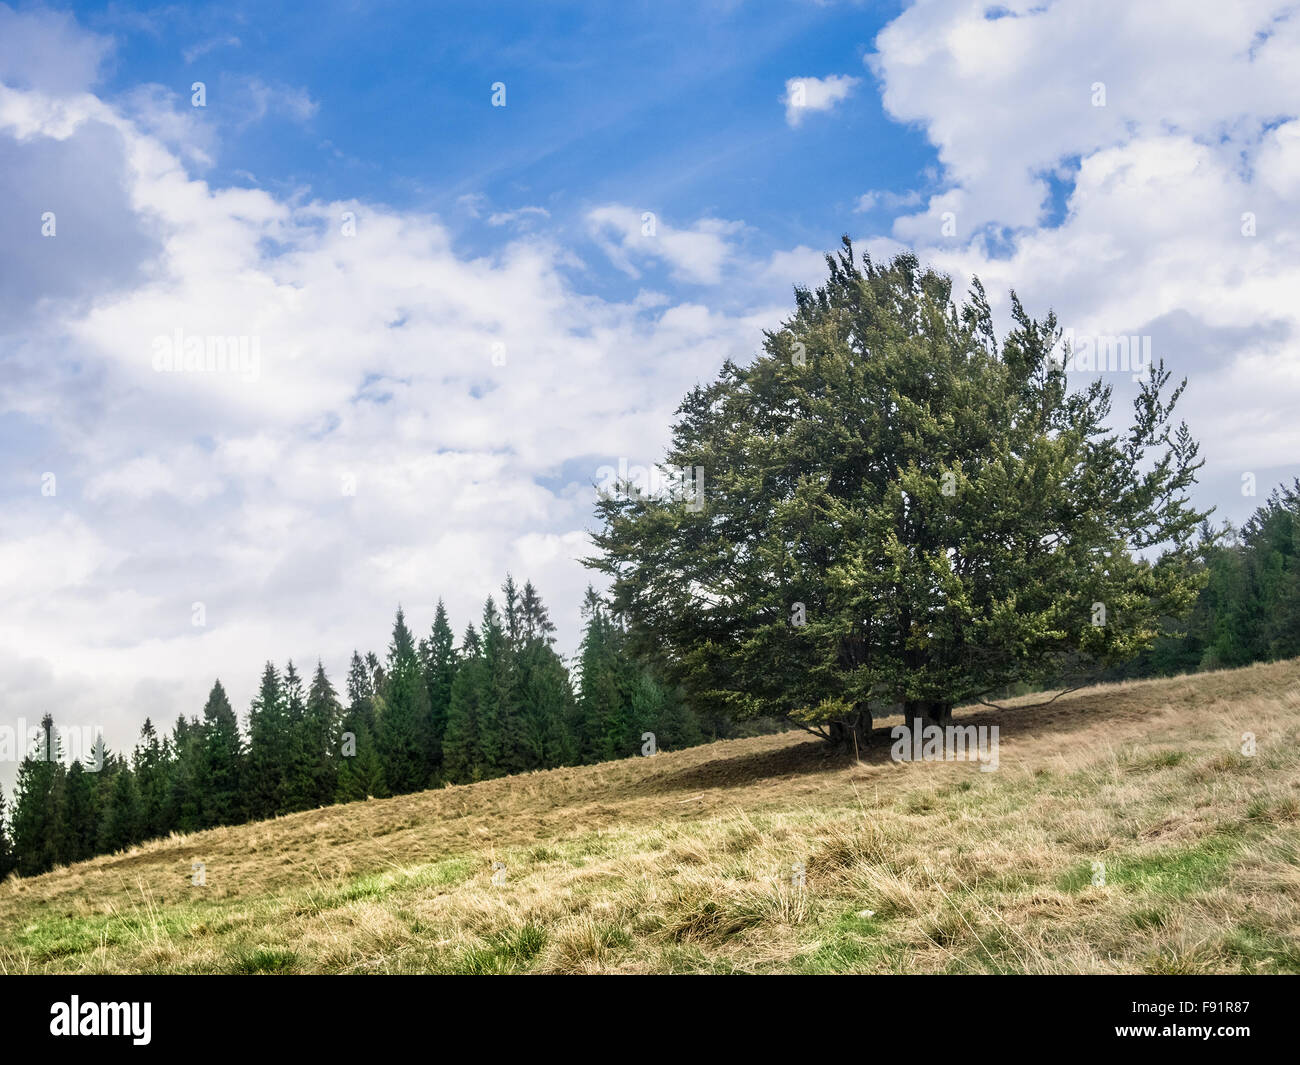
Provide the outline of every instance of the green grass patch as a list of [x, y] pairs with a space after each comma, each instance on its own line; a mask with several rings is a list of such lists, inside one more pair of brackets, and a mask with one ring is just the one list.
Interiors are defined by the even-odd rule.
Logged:
[[464, 950], [458, 953], [448, 971], [459, 975], [487, 975], [525, 972], [547, 943], [547, 933], [543, 927], [533, 922], [528, 922], [514, 928], [495, 933], [481, 946]]
[[[1171, 899], [1181, 899], [1224, 882], [1232, 858], [1237, 849], [1237, 843], [1220, 835], [1208, 837], [1196, 844], [1151, 854], [1110, 856], [1099, 859], [1104, 862], [1105, 885], [1130, 888], [1143, 893]], [[1083, 861], [1058, 878], [1058, 888], [1075, 894], [1092, 886], [1093, 869], [1091, 861]]]

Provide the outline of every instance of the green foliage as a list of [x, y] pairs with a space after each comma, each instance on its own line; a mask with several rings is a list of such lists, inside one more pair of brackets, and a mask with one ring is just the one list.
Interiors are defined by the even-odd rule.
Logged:
[[414, 640], [399, 608], [395, 621], [386, 672], [377, 704], [377, 740], [388, 786], [394, 794], [419, 790], [429, 784], [433, 738], [428, 690]]
[[431, 778], [437, 774], [443, 760], [443, 741], [446, 731], [452, 690], [457, 664], [454, 637], [443, 601], [439, 598], [430, 637], [421, 643], [421, 658], [429, 705], [429, 753], [430, 757], [429, 774]]
[[141, 840], [141, 804], [134, 776], [127, 768], [123, 767], [113, 773], [111, 793], [100, 830], [98, 843], [100, 852], [111, 852], [124, 849]]
[[59, 860], [57, 830], [62, 781], [65, 771], [50, 715], [46, 714], [42, 720], [36, 744], [20, 764], [17, 777], [12, 825], [12, 839], [19, 873], [24, 876], [35, 875], [51, 867]]
[[1162, 634], [1153, 647], [1130, 662], [1101, 674], [1099, 679], [1116, 679], [1228, 668], [1300, 655], [1300, 478], [1290, 486], [1279, 486], [1238, 532], [1228, 525], [1216, 530], [1204, 522], [1196, 552], [1205, 583], [1187, 619], [1163, 618]]
[[98, 835], [97, 831], [101, 818], [101, 806], [98, 782], [94, 772], [87, 772], [82, 762], [73, 761], [64, 780], [64, 794], [61, 806], [59, 838], [60, 860], [67, 862], [78, 861], [97, 854]]
[[376, 679], [373, 668], [354, 651], [347, 683], [349, 705], [341, 723], [338, 752], [335, 802], [345, 802], [363, 800], [369, 797], [383, 797], [388, 794], [382, 766], [374, 736], [374, 707]]
[[1060, 336], [1054, 317], [1032, 320], [1012, 294], [1014, 328], [999, 345], [979, 281], [960, 308], [951, 300], [951, 282], [903, 254], [884, 267], [855, 260], [847, 240], [822, 289], [796, 291], [796, 311], [750, 367], [726, 363], [717, 382], [694, 389], [682, 403], [666, 463], [675, 470], [705, 470], [706, 499], [652, 498], [626, 484], [597, 502], [603, 525], [591, 565], [612, 579], [612, 607], [627, 623], [632, 656], [656, 662], [699, 708], [746, 717], [771, 714], [842, 732], [891, 709], [943, 718], [954, 704], [1004, 687], [1125, 660], [1155, 641], [1161, 617], [1183, 615], [1197, 594], [1192, 538], [1202, 517], [1186, 500], [1199, 465], [1196, 443], [1171, 414], [1183, 386], [1165, 396], [1169, 375], [1161, 365], [1140, 387], [1128, 432], [1109, 429], [1110, 389], [1098, 381], [1072, 393], [1054, 349]]
[[484, 715], [489, 686], [489, 675], [476, 632], [471, 625], [465, 634], [458, 668], [452, 685], [443, 750], [443, 771], [447, 781], [466, 782], [482, 775], [482, 760], [478, 743], [480, 719]]
[[[221, 681], [214, 681], [201, 716], [178, 716], [170, 734], [162, 737], [147, 718], [129, 764], [97, 739], [87, 763], [65, 767], [51, 717], [44, 719], [39, 739], [20, 768], [13, 807], [0, 803], [0, 877], [12, 866], [25, 876], [175, 831], [187, 832], [341, 802], [380, 798], [444, 782], [466, 782], [513, 772], [555, 767], [579, 761], [574, 731], [576, 705], [567, 665], [553, 647], [554, 626], [533, 584], [518, 586], [508, 576], [503, 591], [504, 614], [488, 599], [479, 628], [470, 625], [457, 649], [444, 605], [439, 601], [429, 638], [416, 644], [399, 609], [387, 659], [353, 652], [346, 684], [348, 704], [345, 711], [322, 664], [318, 663], [308, 687], [291, 661], [280, 671], [268, 661], [249, 711], [245, 735]], [[692, 712], [618, 657], [627, 653], [614, 625], [601, 667], [624, 679], [609, 719], [622, 722], [618, 741], [607, 748], [620, 756], [635, 753], [631, 738], [657, 719], [661, 744], [669, 732], [677, 743], [699, 742], [701, 732]]]
[[0, 883], [16, 868], [16, 859], [14, 853], [6, 818], [6, 809], [4, 795], [0, 791]]
[[169, 761], [169, 751], [165, 750], [150, 719], [146, 717], [141, 733], [141, 738], [133, 754], [133, 766], [141, 802], [141, 830], [147, 839], [165, 834], [173, 824], [170, 798], [171, 788], [171, 767]]
[[[200, 790], [199, 801], [199, 822], [202, 828], [233, 823], [241, 819], [244, 747], [236, 716], [221, 683], [216, 680], [204, 708], [200, 737], [196, 737], [196, 757]], [[146, 777], [137, 768], [137, 775], [141, 777], [142, 798], [147, 808], [150, 804], [145, 788]], [[155, 755], [150, 751], [147, 756], [151, 761]]]
[[302, 731], [302, 744], [306, 753], [303, 763], [306, 780], [304, 791], [310, 806], [322, 806], [332, 802], [337, 788], [338, 767], [337, 756], [340, 746], [340, 722], [343, 714], [335, 690], [319, 660], [308, 695]]
[[284, 812], [284, 776], [291, 734], [285, 696], [279, 674], [272, 662], [265, 665], [260, 688], [249, 710], [249, 747], [247, 781], [245, 796], [251, 816], [256, 819], [269, 817]]

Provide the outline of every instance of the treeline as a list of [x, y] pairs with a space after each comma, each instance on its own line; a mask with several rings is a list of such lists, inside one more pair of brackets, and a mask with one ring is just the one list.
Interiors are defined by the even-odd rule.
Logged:
[[1151, 648], [1126, 664], [1103, 675], [1102, 679], [1160, 676], [1215, 669], [1234, 668], [1257, 662], [1300, 656], [1300, 478], [1291, 485], [1276, 488], [1239, 531], [1227, 525], [1217, 529], [1201, 527], [1199, 560], [1206, 582], [1187, 618], [1165, 618], [1162, 632]]
[[588, 763], [692, 745], [731, 734], [725, 720], [700, 718], [626, 651], [623, 629], [589, 588], [583, 610], [585, 625], [574, 675], [554, 648], [554, 625], [531, 582], [520, 588], [507, 577], [500, 607], [489, 597], [478, 625], [468, 625], [457, 647], [444, 605], [439, 601], [429, 636], [417, 640], [398, 610], [386, 656], [353, 654], [342, 697], [320, 663], [307, 679], [290, 661], [282, 670], [267, 662], [243, 730], [219, 679], [199, 716], [178, 717], [169, 735], [160, 735], [148, 719], [129, 759], [97, 745], [86, 760], [66, 766], [53, 719], [44, 717], [38, 742], [20, 765], [13, 803], [7, 810], [0, 794], [0, 879], [14, 868], [23, 876], [169, 834], [255, 820], [338, 802], [412, 792], [446, 783], [463, 783], [519, 772]]

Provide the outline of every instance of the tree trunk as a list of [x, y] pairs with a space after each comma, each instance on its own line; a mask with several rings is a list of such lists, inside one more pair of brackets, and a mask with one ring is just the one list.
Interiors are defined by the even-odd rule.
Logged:
[[873, 722], [873, 717], [870, 711], [864, 708], [845, 718], [838, 719], [829, 723], [829, 737], [832, 745], [855, 754], [870, 747]]
[[911, 700], [904, 703], [904, 717], [905, 723], [909, 728], [913, 727], [915, 720], [921, 719], [921, 729], [930, 725], [947, 726], [951, 721], [952, 704], [935, 700]]

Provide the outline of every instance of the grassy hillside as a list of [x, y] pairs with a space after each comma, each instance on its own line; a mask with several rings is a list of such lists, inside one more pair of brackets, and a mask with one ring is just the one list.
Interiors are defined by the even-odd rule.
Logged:
[[[1001, 727], [1000, 769], [987, 773], [968, 763], [892, 763], [883, 721], [861, 762], [830, 755], [804, 732], [733, 741], [648, 758], [542, 773], [296, 814], [267, 822], [177, 836], [0, 887], [0, 972], [932, 972], [1300, 972], [1300, 664], [1299, 660], [1233, 671], [1088, 689], [1040, 709], [958, 710], [958, 721]], [[1253, 758], [1239, 753], [1245, 731], [1258, 737]], [[191, 884], [195, 861], [204, 863], [206, 887]], [[1092, 884], [1095, 861], [1105, 863], [1106, 885]], [[803, 887], [791, 880], [796, 862], [807, 868]]]

